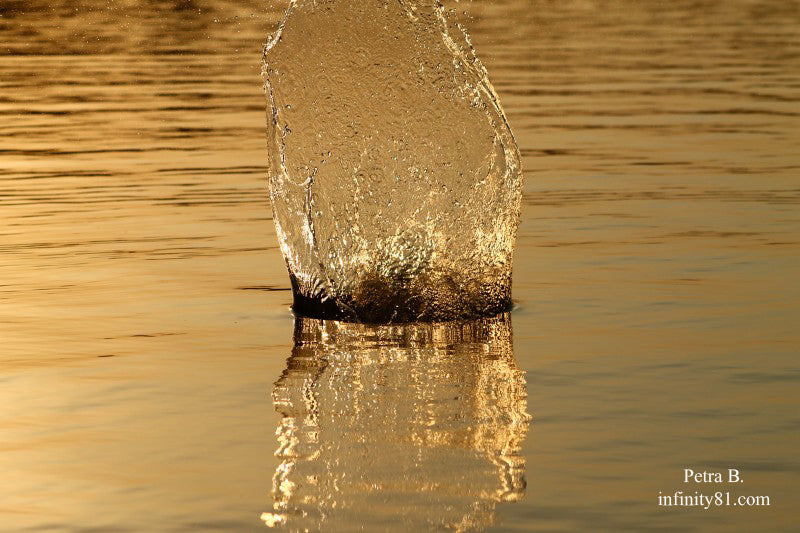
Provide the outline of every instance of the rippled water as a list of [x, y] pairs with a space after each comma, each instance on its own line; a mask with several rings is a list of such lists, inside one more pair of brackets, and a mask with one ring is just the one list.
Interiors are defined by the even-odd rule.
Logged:
[[[287, 440], [296, 435], [325, 461], [302, 464], [287, 480], [315, 497], [289, 502], [326, 517], [323, 528], [380, 530], [423, 524], [453, 526], [474, 507], [474, 526], [506, 530], [794, 531], [800, 472], [798, 394], [800, 199], [800, 7], [795, 1], [507, 1], [458, 3], [520, 143], [527, 181], [514, 275], [513, 350], [451, 339], [431, 345], [417, 329], [418, 345], [381, 331], [354, 344], [323, 335], [308, 348], [296, 343], [289, 287], [266, 200], [265, 105], [259, 69], [261, 47], [285, 6], [251, 1], [58, 2], [7, 0], [0, 4], [0, 366], [0, 520], [5, 530], [260, 530], [282, 499]], [[769, 508], [659, 508], [657, 495], [678, 490], [771, 496]], [[745, 482], [739, 486], [682, 484], [686, 467], [701, 470], [741, 469]], [[503, 384], [526, 387], [527, 396], [488, 394]], [[520, 448], [509, 455], [495, 449], [506, 441]], [[502, 457], [514, 457], [512, 470], [504, 470]], [[286, 426], [302, 418], [301, 434]], [[369, 503], [372, 514], [351, 514]]]

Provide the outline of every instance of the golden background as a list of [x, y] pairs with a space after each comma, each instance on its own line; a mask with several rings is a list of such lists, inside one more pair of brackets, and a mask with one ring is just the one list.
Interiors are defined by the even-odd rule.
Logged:
[[[265, 107], [260, 70], [261, 48], [286, 4], [224, 0], [92, 2], [2, 0], [0, 11], [0, 516], [3, 530], [259, 530], [282, 496], [272, 485], [284, 461], [280, 440], [292, 435], [280, 403], [281, 390], [316, 398], [326, 462], [344, 458], [335, 474], [365, 478], [392, 466], [401, 436], [369, 435], [391, 427], [391, 408], [428, 409], [441, 438], [423, 438], [413, 416], [398, 427], [417, 429], [402, 453], [443, 454], [438, 468], [414, 468], [414, 483], [379, 506], [385, 521], [368, 523], [376, 530], [434, 523], [453, 526], [461, 510], [408, 507], [425, 491], [454, 499], [452, 507], [488, 502], [475, 526], [509, 530], [584, 531], [793, 531], [798, 494], [798, 328], [800, 6], [796, 1], [477, 1], [455, 3], [492, 78], [521, 148], [527, 180], [515, 264], [513, 328], [497, 350], [481, 338], [467, 343], [466, 354], [485, 345], [488, 357], [465, 356], [465, 365], [446, 372], [454, 355], [395, 344], [406, 355], [385, 361], [389, 381], [338, 358], [364, 362], [383, 357], [373, 346], [322, 344], [310, 359], [327, 361], [322, 378], [292, 371], [298, 356], [285, 266], [278, 250], [266, 194]], [[771, 496], [770, 508], [658, 508], [657, 495], [678, 490]], [[721, 471], [739, 467], [745, 482], [737, 487], [684, 484], [682, 468]], [[431, 401], [402, 376], [404, 368], [439, 394], [451, 384], [458, 401]], [[366, 411], [331, 403], [336, 394], [392, 399]], [[491, 461], [514, 456], [512, 498], [503, 498], [503, 469]], [[492, 377], [527, 395], [492, 396]], [[330, 515], [340, 529], [360, 527], [345, 511]], [[476, 422], [458, 440], [450, 415]], [[484, 485], [458, 484], [461, 471], [473, 472]], [[487, 414], [504, 405], [518, 416], [509, 420]], [[345, 446], [361, 432], [367, 445], [361, 452]], [[337, 499], [323, 472], [319, 494]], [[369, 493], [355, 483], [340, 501]], [[509, 442], [520, 449], [508, 455], [493, 448]], [[357, 453], [381, 467], [363, 471]], [[357, 387], [374, 383], [373, 395]]]

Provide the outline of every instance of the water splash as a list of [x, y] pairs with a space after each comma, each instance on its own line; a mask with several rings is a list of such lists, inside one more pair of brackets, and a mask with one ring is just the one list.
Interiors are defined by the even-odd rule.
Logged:
[[518, 149], [495, 92], [467, 36], [438, 1], [332, 0], [295, 0], [265, 51], [264, 70], [269, 103], [270, 189], [277, 233], [295, 290], [295, 308], [307, 314], [375, 322], [453, 319], [495, 314], [510, 307], [512, 253], [519, 217], [522, 181]]
[[348, 530], [356, 523], [367, 530], [395, 529], [414, 531], [441, 528], [461, 530], [479, 529], [493, 524], [495, 505], [520, 499], [525, 494], [525, 461], [519, 453], [531, 420], [526, 408], [525, 378], [513, 358], [510, 316], [506, 314], [465, 323], [386, 325], [380, 326], [302, 318], [295, 323], [295, 345], [285, 371], [273, 389], [274, 406], [282, 417], [276, 433], [278, 441], [276, 455], [281, 461], [273, 477], [273, 507], [260, 517], [267, 525], [299, 530]]

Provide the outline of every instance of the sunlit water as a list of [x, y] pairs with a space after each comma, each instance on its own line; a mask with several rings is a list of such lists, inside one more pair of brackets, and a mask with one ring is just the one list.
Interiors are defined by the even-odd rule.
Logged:
[[[520, 143], [527, 180], [515, 263], [513, 335], [495, 345], [473, 337], [426, 343], [424, 329], [407, 331], [419, 344], [377, 331], [385, 346], [364, 332], [317, 336], [315, 322], [294, 324], [288, 281], [266, 200], [265, 105], [259, 65], [261, 46], [285, 7], [252, 2], [177, 0], [173, 2], [58, 3], [10, 1], [0, 4], [0, 373], [0, 522], [3, 530], [258, 530], [281, 523], [281, 504], [310, 513], [312, 528], [385, 530], [468, 525], [500, 530], [585, 531], [792, 531], [796, 526], [800, 440], [798, 334], [800, 219], [800, 9], [794, 1], [673, 2], [509, 1], [458, 3]], [[657, 493], [677, 490], [769, 495], [770, 508], [658, 508]], [[741, 486], [683, 484], [683, 468], [722, 470], [730, 466], [743, 471]], [[298, 466], [288, 473], [286, 443], [295, 437], [305, 448]]]
[[279, 243], [291, 274], [296, 311], [311, 316], [376, 323], [453, 320], [498, 314], [513, 307], [511, 294], [513, 255], [524, 185], [520, 152], [487, 73], [456, 16], [431, 0], [358, 0], [295, 0], [264, 50], [265, 90], [269, 104], [270, 199]]

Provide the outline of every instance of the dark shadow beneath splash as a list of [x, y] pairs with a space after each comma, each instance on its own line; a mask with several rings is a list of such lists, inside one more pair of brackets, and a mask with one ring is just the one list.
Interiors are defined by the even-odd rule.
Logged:
[[464, 287], [457, 284], [449, 277], [436, 280], [417, 279], [412, 281], [396, 281], [375, 277], [363, 280], [353, 294], [332, 298], [326, 295], [312, 297], [302, 293], [294, 276], [290, 274], [293, 296], [293, 310], [297, 315], [312, 318], [374, 324], [391, 323], [436, 322], [473, 319], [494, 316], [511, 310], [513, 306], [510, 290], [503, 290], [510, 285], [502, 283], [486, 286]]

